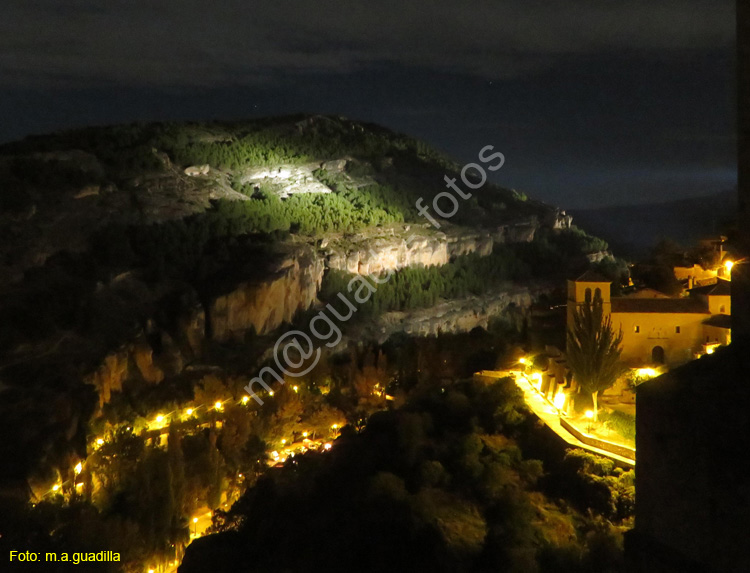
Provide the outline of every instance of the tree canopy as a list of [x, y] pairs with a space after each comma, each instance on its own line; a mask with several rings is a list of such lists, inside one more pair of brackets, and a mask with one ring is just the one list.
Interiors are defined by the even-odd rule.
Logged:
[[596, 417], [598, 393], [612, 386], [624, 370], [620, 360], [622, 337], [622, 331], [614, 332], [609, 315], [605, 315], [601, 298], [596, 298], [580, 305], [575, 314], [573, 327], [567, 332], [567, 355], [568, 363], [578, 383], [583, 390], [591, 394], [594, 402], [594, 414]]

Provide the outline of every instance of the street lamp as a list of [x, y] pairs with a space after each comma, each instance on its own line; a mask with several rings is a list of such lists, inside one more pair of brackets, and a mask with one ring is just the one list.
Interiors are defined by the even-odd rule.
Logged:
[[192, 521], [193, 521], [194, 527], [194, 536], [197, 537], [197, 526], [198, 518], [196, 517], [194, 517]]
[[561, 415], [563, 407], [565, 403], [565, 394], [562, 392], [558, 392], [555, 396], [553, 401], [554, 407], [558, 410], [558, 414]]
[[594, 416], [594, 412], [591, 410], [586, 410], [585, 415], [585, 416], [588, 420], [587, 431], [587, 433], [591, 434], [592, 421]]

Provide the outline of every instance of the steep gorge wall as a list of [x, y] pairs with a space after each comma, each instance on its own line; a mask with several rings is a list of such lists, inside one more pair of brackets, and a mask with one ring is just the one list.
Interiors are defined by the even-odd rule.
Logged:
[[165, 377], [179, 374], [189, 360], [201, 355], [204, 338], [204, 316], [202, 308], [190, 308], [178, 320], [179, 333], [176, 339], [165, 331], [151, 324], [131, 342], [108, 354], [97, 369], [84, 377], [84, 382], [94, 386], [98, 396], [100, 409], [111, 401], [112, 393], [121, 392], [126, 382], [135, 380], [148, 384], [159, 384]]
[[220, 342], [240, 338], [251, 328], [258, 334], [267, 334], [292, 319], [297, 312], [308, 309], [316, 300], [326, 268], [346, 271], [363, 275], [400, 269], [412, 265], [434, 266], [447, 264], [454, 257], [474, 252], [484, 257], [492, 252], [493, 241], [489, 233], [473, 233], [448, 236], [442, 232], [431, 236], [413, 236], [410, 240], [400, 237], [378, 238], [362, 241], [348, 251], [336, 246], [325, 248], [319, 254], [305, 247], [285, 259], [263, 279], [239, 283], [231, 291], [213, 298], [208, 305], [207, 314], [212, 338]]
[[[457, 256], [476, 253], [484, 257], [492, 253], [493, 239], [490, 233], [484, 232], [447, 234], [442, 232], [431, 235], [413, 234], [406, 237], [402, 236], [382, 237], [359, 240], [348, 246], [333, 245], [324, 250], [328, 268], [363, 275], [399, 269], [414, 265], [428, 266], [445, 265]], [[408, 235], [409, 226], [403, 233]]]
[[241, 283], [229, 292], [216, 297], [209, 304], [207, 313], [211, 328], [211, 337], [218, 341], [226, 341], [235, 338], [240, 338], [251, 328], [258, 334], [266, 334], [286, 322], [290, 322], [297, 312], [308, 309], [316, 299], [321, 285], [325, 268], [323, 259], [305, 248], [283, 260], [265, 279]]
[[502, 314], [512, 307], [524, 311], [530, 307], [536, 294], [526, 287], [510, 287], [505, 290], [497, 290], [482, 296], [475, 296], [444, 302], [436, 306], [407, 313], [399, 312], [386, 313], [378, 320], [379, 338], [385, 340], [392, 334], [399, 331], [415, 336], [436, 336], [441, 333], [457, 333], [468, 332], [478, 327], [487, 328], [491, 318]]
[[[399, 269], [412, 265], [445, 265], [455, 257], [473, 253], [486, 256], [492, 253], [496, 233], [480, 232], [451, 232], [415, 235], [369, 238], [358, 242], [348, 249], [335, 245], [316, 251], [308, 246], [301, 246], [281, 261], [263, 278], [239, 283], [226, 292], [212, 298], [202, 307], [186, 309], [177, 321], [174, 339], [167, 332], [143, 333], [134, 341], [107, 355], [100, 367], [86, 377], [86, 381], [96, 387], [101, 406], [110, 401], [112, 392], [119, 392], [127, 380], [135, 378], [152, 384], [160, 383], [165, 377], [179, 373], [190, 359], [200, 357], [205, 335], [219, 342], [242, 339], [249, 330], [264, 335], [291, 321], [297, 312], [307, 310], [315, 303], [326, 269], [337, 269], [363, 275]], [[527, 288], [510, 287], [482, 296], [444, 302], [434, 307], [407, 313], [387, 313], [381, 317], [368, 335], [385, 341], [393, 332], [402, 331], [417, 336], [433, 336], [439, 333], [467, 332], [477, 327], [486, 328], [491, 317], [501, 314], [513, 305], [520, 309], [528, 309], [535, 295]], [[537, 227], [526, 223], [503, 229], [503, 241], [514, 242], [532, 240]], [[154, 337], [160, 342], [153, 346]], [[205, 324], [211, 325], [207, 333]]]

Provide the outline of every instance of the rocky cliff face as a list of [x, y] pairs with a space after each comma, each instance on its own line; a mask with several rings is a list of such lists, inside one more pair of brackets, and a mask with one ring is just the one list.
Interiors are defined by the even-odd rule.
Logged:
[[520, 221], [515, 223], [498, 226], [492, 234], [493, 240], [498, 243], [505, 244], [524, 242], [533, 242], [536, 232], [540, 226], [537, 220], [533, 218], [525, 221]]
[[190, 360], [197, 358], [202, 354], [205, 330], [204, 310], [198, 306], [189, 306], [177, 319], [177, 331], [175, 338], [167, 332], [157, 327], [150, 321], [146, 328], [131, 342], [108, 354], [97, 369], [84, 378], [84, 382], [95, 387], [99, 400], [99, 408], [110, 402], [113, 392], [121, 392], [125, 383], [130, 380], [148, 384], [159, 384], [165, 377], [179, 374]]
[[[346, 240], [323, 241], [318, 255], [305, 247], [284, 260], [263, 279], [240, 283], [229, 292], [212, 299], [207, 310], [213, 340], [224, 341], [241, 337], [251, 328], [258, 334], [266, 334], [291, 320], [298, 311], [308, 309], [316, 299], [326, 268], [364, 275], [397, 270], [413, 265], [430, 266], [446, 264], [456, 257], [472, 253], [484, 256], [492, 254], [493, 236], [488, 232], [425, 232], [422, 228], [413, 233], [408, 225], [398, 230], [389, 229], [376, 236], [350, 237]], [[525, 224], [509, 227], [504, 240], [511, 242], [532, 240], [537, 226]], [[481, 325], [483, 319], [475, 317], [465, 319], [480, 321], [475, 325]], [[496, 301], [488, 313], [492, 314], [496, 306], [501, 303]]]
[[235, 338], [241, 338], [251, 327], [257, 334], [266, 334], [286, 322], [290, 322], [297, 312], [309, 308], [315, 300], [321, 285], [324, 271], [324, 261], [308, 248], [302, 248], [279, 263], [265, 279], [240, 283], [232, 291], [214, 298], [210, 303], [207, 311], [212, 337], [218, 341], [226, 341]]
[[444, 265], [457, 256], [476, 253], [483, 257], [492, 253], [493, 237], [487, 232], [460, 233], [456, 232], [442, 233], [429, 233], [420, 228], [418, 232], [412, 232], [408, 225], [398, 230], [391, 230], [392, 234], [374, 237], [355, 237], [344, 244], [340, 241], [324, 248], [324, 254], [328, 268], [363, 275], [399, 269], [414, 265], [427, 266]]
[[407, 313], [399, 312], [386, 313], [378, 320], [379, 336], [383, 341], [395, 332], [402, 331], [414, 336], [435, 336], [441, 333], [457, 333], [468, 332], [477, 327], [487, 328], [491, 318], [503, 314], [509, 307], [514, 306], [522, 311], [529, 308], [533, 301], [534, 295], [529, 288], [510, 288], [506, 290], [498, 291], [479, 297], [469, 297], [462, 299], [447, 301], [430, 308]]
[[98, 369], [84, 378], [84, 382], [94, 386], [99, 398], [99, 408], [110, 402], [113, 392], [121, 392], [125, 383], [129, 380], [136, 380], [150, 384], [159, 384], [166, 376], [179, 374], [183, 369], [185, 360], [179, 347], [170, 335], [165, 332], [158, 332], [158, 338], [160, 351], [157, 355], [145, 335], [139, 336], [134, 342], [124, 345], [117, 350], [107, 355]]

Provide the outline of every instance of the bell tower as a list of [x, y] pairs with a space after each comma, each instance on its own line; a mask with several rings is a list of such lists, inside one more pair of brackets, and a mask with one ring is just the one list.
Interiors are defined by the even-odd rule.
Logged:
[[605, 317], [610, 315], [611, 311], [611, 281], [593, 271], [588, 271], [576, 279], [568, 281], [567, 312], [567, 326], [569, 330], [573, 327], [575, 314], [579, 307], [587, 302], [592, 302], [595, 300], [601, 300], [603, 308], [603, 313]]

